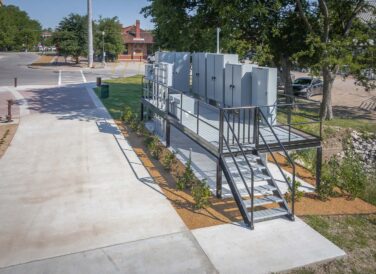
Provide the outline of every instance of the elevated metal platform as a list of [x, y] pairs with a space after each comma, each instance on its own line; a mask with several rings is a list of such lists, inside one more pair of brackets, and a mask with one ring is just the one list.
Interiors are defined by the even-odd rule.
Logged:
[[[275, 218], [281, 216], [287, 216], [294, 221], [294, 198], [290, 208], [266, 165], [267, 159], [261, 155], [268, 152], [273, 158], [285, 182], [294, 194], [295, 186], [295, 164], [289, 156], [288, 150], [310, 148], [317, 148], [318, 156], [318, 166], [321, 166], [321, 121], [310, 114], [310, 102], [294, 102], [292, 98], [285, 97], [285, 102], [280, 101], [271, 106], [219, 107], [207, 103], [200, 99], [166, 86], [156, 81], [146, 79], [143, 83], [143, 95], [141, 105], [141, 114], [143, 119], [147, 109], [149, 114], [159, 117], [167, 146], [170, 146], [170, 136], [171, 126], [175, 127], [217, 158], [217, 167], [216, 190], [217, 197], [222, 197], [222, 174], [224, 174], [236, 202], [246, 224], [253, 229], [254, 222]], [[287, 178], [272, 152], [279, 152], [284, 155], [288, 163], [292, 168], [292, 178]], [[318, 135], [307, 132], [302, 128], [308, 124], [316, 124]], [[299, 109], [298, 113], [300, 119], [295, 118], [296, 113], [295, 109]], [[320, 178], [320, 169], [317, 169], [317, 178]], [[273, 208], [263, 206], [272, 204]], [[271, 113], [277, 113], [277, 115], [267, 115]], [[299, 123], [294, 122], [299, 119]]]

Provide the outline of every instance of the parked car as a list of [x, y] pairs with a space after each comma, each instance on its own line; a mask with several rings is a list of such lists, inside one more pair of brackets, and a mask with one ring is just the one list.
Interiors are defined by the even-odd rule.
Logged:
[[294, 80], [293, 85], [293, 91], [295, 96], [299, 96], [307, 98], [309, 98], [314, 95], [322, 94], [323, 92], [323, 83], [321, 79], [310, 77], [301, 77]]

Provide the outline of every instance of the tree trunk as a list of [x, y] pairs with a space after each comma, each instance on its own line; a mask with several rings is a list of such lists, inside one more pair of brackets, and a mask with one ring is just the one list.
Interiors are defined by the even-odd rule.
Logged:
[[331, 96], [332, 88], [336, 75], [336, 71], [332, 72], [328, 67], [324, 65], [322, 68], [323, 80], [323, 98], [321, 104], [320, 112], [320, 116], [322, 120], [330, 120], [333, 118], [333, 114]]
[[293, 95], [292, 83], [291, 78], [291, 66], [292, 66], [291, 62], [288, 57], [284, 56], [281, 56], [280, 60], [282, 71], [282, 79], [284, 83], [284, 93], [288, 95]]

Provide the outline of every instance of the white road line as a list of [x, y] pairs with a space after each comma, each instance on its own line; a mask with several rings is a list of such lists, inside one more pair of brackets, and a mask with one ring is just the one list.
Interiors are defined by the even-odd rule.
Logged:
[[60, 69], [59, 71], [58, 84], [58, 86], [61, 86], [62, 75], [62, 71]]
[[84, 83], [88, 82], [87, 81], [85, 76], [84, 75], [83, 71], [81, 70], [80, 70], [83, 80]]

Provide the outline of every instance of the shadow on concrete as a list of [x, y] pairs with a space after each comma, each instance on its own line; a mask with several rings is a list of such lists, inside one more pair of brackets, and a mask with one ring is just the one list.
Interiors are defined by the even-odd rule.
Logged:
[[[28, 108], [31, 113], [46, 113], [56, 115], [59, 120], [72, 120], [76, 119], [82, 121], [86, 121], [95, 120], [99, 118], [109, 118], [107, 113], [103, 110], [97, 109], [84, 85], [67, 85], [69, 86], [40, 89], [33, 89], [21, 92], [25, 99], [28, 105]], [[102, 130], [108, 130], [110, 129], [105, 129]]]

